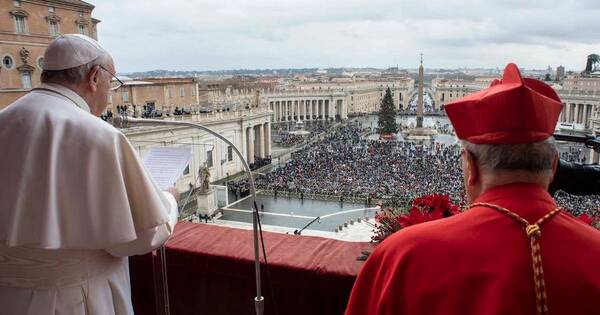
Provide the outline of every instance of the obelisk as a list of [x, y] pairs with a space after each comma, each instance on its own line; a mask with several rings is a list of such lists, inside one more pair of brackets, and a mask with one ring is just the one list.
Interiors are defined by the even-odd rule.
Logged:
[[421, 56], [421, 60], [419, 69], [418, 82], [418, 97], [417, 116], [416, 120], [417, 124], [416, 128], [422, 128], [423, 126], [423, 113], [424, 109], [423, 100], [423, 87], [424, 81], [423, 83], [424, 78], [423, 59], [423, 52], [419, 55]]

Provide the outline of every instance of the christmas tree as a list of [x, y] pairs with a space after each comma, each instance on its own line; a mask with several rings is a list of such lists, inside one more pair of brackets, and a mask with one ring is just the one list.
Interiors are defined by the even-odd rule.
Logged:
[[398, 126], [396, 122], [396, 115], [395, 108], [390, 88], [387, 88], [385, 95], [382, 100], [379, 113], [379, 122], [378, 120], [379, 133], [383, 135], [386, 134], [395, 134], [399, 131]]

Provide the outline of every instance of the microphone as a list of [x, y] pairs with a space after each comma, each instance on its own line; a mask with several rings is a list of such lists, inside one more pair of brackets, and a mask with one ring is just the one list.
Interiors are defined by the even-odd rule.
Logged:
[[[112, 125], [117, 128], [127, 128], [132, 126], [145, 125], [160, 125], [185, 126], [205, 131], [223, 141], [228, 145], [232, 147], [233, 150], [240, 159], [249, 180], [254, 210], [253, 221], [253, 230], [254, 252], [255, 268], [256, 296], [254, 299], [256, 315], [262, 315], [264, 311], [264, 298], [261, 293], [261, 286], [259, 246], [259, 232], [262, 240], [262, 229], [259, 230], [258, 221], [259, 215], [256, 198], [256, 190], [253, 176], [248, 163], [242, 154], [234, 144], [220, 134], [207, 127], [195, 122], [177, 121], [172, 121], [153, 119], [138, 118], [128, 117], [124, 115], [117, 114], [113, 116]], [[264, 256], [267, 253], [263, 252]]]

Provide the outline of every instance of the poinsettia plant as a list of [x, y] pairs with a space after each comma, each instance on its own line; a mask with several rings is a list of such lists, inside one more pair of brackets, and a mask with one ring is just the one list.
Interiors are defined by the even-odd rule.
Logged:
[[595, 213], [591, 215], [590, 215], [586, 213], [579, 215], [578, 218], [593, 227], [600, 229], [600, 209], [597, 209]]
[[439, 219], [451, 216], [460, 212], [460, 206], [453, 204], [450, 200], [449, 195], [437, 194], [431, 194], [419, 198], [415, 198], [410, 206], [404, 209], [398, 209], [388, 208], [377, 212], [375, 216], [375, 234], [372, 238], [372, 242], [379, 243], [397, 231], [405, 227], [425, 222]]

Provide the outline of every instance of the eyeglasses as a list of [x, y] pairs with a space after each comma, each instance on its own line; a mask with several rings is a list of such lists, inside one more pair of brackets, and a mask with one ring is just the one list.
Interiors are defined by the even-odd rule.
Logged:
[[112, 73], [101, 65], [99, 65], [99, 67], [111, 75], [112, 77], [110, 84], [110, 90], [113, 91], [119, 88], [124, 84], [116, 75]]

